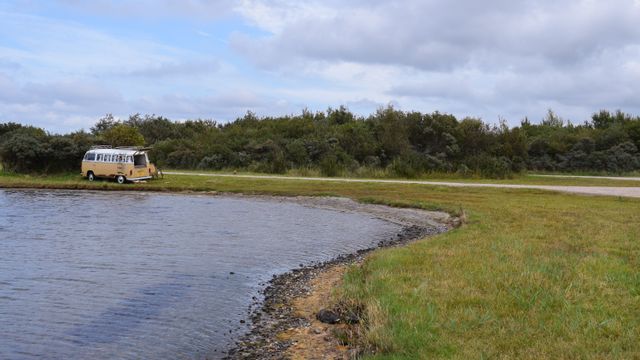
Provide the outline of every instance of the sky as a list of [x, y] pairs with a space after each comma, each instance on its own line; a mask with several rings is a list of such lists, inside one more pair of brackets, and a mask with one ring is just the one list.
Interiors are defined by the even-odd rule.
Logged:
[[462, 117], [473, 116], [492, 124], [502, 120], [516, 126], [526, 116], [533, 122], [541, 121], [548, 109], [575, 123], [583, 122], [599, 109], [620, 110], [637, 115], [640, 109], [640, 0], [484, 0], [415, 0], [393, 1], [367, 0], [333, 0], [311, 1], [267, 0], [210, 1], [200, 0], [49, 0], [1, 0], [0, 5], [0, 123], [11, 121], [38, 126], [55, 133], [87, 129], [108, 112], [121, 119], [135, 113], [161, 115], [174, 120], [211, 119], [221, 122], [232, 121], [250, 111], [260, 116], [298, 114], [304, 109], [319, 111], [343, 105], [359, 115], [367, 115], [388, 104], [405, 111], [442, 112]]

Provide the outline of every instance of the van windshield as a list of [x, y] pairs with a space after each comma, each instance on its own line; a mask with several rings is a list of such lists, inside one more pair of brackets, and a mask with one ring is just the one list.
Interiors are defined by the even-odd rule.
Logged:
[[146, 160], [146, 156], [143, 154], [139, 154], [141, 155], [134, 155], [134, 166], [145, 166], [147, 165]]

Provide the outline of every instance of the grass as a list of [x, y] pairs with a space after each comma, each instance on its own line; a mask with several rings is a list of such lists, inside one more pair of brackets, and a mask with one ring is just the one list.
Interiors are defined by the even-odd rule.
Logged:
[[354, 268], [347, 274], [342, 297], [363, 303], [368, 311], [368, 329], [365, 337], [367, 346], [378, 351], [373, 359], [462, 358], [636, 358], [640, 355], [640, 251], [640, 201], [600, 197], [586, 197], [525, 191], [514, 192], [436, 189], [427, 192], [413, 191], [381, 195], [388, 203], [406, 202], [405, 197], [451, 206], [461, 205], [470, 212], [468, 224], [447, 234], [401, 248], [375, 252], [361, 268]]
[[51, 187], [172, 191], [179, 190], [260, 193], [283, 195], [339, 195], [370, 202], [444, 210], [455, 212], [463, 209], [468, 219], [466, 225], [441, 235], [402, 247], [375, 251], [360, 268], [352, 268], [345, 276], [345, 283], [337, 293], [346, 301], [362, 304], [365, 310], [365, 328], [361, 342], [372, 351], [370, 359], [469, 358], [640, 358], [640, 208], [640, 200], [611, 197], [581, 196], [535, 190], [474, 188], [450, 188], [435, 186], [398, 184], [310, 182], [262, 179], [179, 176], [168, 176], [163, 180], [124, 186], [105, 182], [91, 183], [68, 175], [44, 178], [4, 175], [0, 179], [0, 186]]
[[[580, 178], [542, 177], [530, 176], [526, 173], [522, 174], [517, 174], [508, 179], [495, 179], [471, 177], [471, 178], [461, 176], [454, 173], [429, 173], [410, 180], [439, 181], [448, 181], [468, 183], [520, 184], [525, 185], [547, 185], [570, 186], [600, 186], [623, 187], [640, 187], [640, 180], [620, 180]], [[406, 180], [406, 178], [401, 178], [392, 176], [387, 172], [382, 171], [378, 172], [369, 172], [361, 174], [351, 174], [345, 177], [372, 179], [391, 179]], [[298, 169], [284, 174], [271, 174], [275, 176], [298, 177], [296, 176], [313, 177], [324, 177], [318, 170], [303, 170]], [[229, 174], [229, 171], [171, 170], [165, 169], [169, 172], [171, 171], [187, 173]], [[242, 175], [266, 175], [261, 173], [238, 171], [237, 174]]]

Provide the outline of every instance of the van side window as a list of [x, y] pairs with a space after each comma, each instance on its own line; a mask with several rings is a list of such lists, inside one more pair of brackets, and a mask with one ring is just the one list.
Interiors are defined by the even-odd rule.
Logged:
[[97, 154], [97, 158], [96, 161], [101, 161], [99, 162], [103, 161], [103, 154]]
[[126, 156], [127, 159], [126, 160], [127, 163], [132, 163], [133, 161], [133, 157], [130, 155]]
[[85, 156], [85, 160], [92, 161], [94, 161], [96, 156], [96, 154], [94, 153], [87, 153]]
[[105, 162], [111, 162], [111, 156], [110, 154], [106, 154], [105, 157]]

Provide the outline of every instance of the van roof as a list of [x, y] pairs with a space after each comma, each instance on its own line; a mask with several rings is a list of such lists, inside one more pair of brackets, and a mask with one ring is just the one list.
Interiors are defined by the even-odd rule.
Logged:
[[99, 154], [113, 154], [130, 155], [143, 154], [147, 151], [142, 150], [126, 149], [92, 149], [86, 152], [89, 152]]

